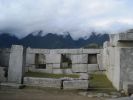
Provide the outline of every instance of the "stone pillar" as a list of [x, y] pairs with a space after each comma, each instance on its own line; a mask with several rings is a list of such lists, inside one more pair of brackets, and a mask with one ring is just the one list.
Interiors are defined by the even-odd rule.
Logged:
[[102, 62], [103, 59], [102, 54], [97, 54], [97, 62], [99, 67], [100, 68], [98, 69], [102, 71], [106, 69], [103, 68], [103, 62], [102, 64], [103, 60]]
[[9, 62], [8, 75], [8, 82], [16, 83], [21, 84], [22, 83], [23, 71], [23, 46], [17, 45], [12, 45], [10, 56]]

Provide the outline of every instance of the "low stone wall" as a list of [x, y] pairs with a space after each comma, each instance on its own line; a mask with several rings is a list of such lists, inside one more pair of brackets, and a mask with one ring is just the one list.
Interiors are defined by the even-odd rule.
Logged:
[[88, 83], [89, 85], [88, 80], [72, 80], [70, 81], [64, 81], [63, 84], [63, 89], [88, 89]]
[[61, 80], [59, 79], [46, 78], [42, 78], [28, 77], [24, 77], [24, 83], [25, 85], [34, 86], [47, 87], [61, 88]]
[[89, 83], [88, 79], [86, 80], [85, 80], [81, 78], [80, 79], [66, 78], [55, 79], [53, 78], [42, 78], [28, 77], [24, 77], [24, 84], [29, 86], [33, 86], [46, 87], [56, 88], [63, 89], [88, 89], [88, 85]]

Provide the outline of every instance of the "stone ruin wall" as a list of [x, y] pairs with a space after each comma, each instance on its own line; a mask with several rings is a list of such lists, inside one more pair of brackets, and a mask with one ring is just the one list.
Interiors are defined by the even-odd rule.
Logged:
[[110, 41], [104, 43], [103, 54], [103, 66], [105, 69], [106, 70], [106, 74], [108, 78], [112, 83], [117, 90], [123, 90], [127, 92], [130, 87], [131, 90], [131, 88], [133, 89], [131, 86], [133, 85], [133, 33], [132, 31], [128, 31], [124, 33], [114, 34], [110, 35]]
[[[110, 40], [109, 42], [105, 42], [102, 50], [100, 49], [37, 49], [27, 48], [27, 50], [23, 50], [23, 46], [12, 46], [12, 49], [1, 49], [0, 52], [0, 82], [7, 81], [9, 82], [22, 83], [23, 80], [26, 80], [28, 83], [30, 79], [23, 79], [23, 71], [24, 72], [23, 68], [25, 68], [25, 71], [29, 71], [53, 73], [63, 73], [67, 74], [76, 73], [88, 73], [96, 71], [101, 71], [105, 70], [105, 73], [114, 86], [117, 90], [122, 90], [127, 91], [132, 89], [133, 91], [133, 31], [128, 31], [124, 33], [114, 34], [110, 35]], [[91, 63], [95, 60], [92, 60], [94, 56], [94, 54], [97, 61], [97, 63]], [[64, 86], [70, 87], [69, 80], [69, 82], [64, 83]], [[71, 66], [70, 68], [68, 65], [68, 63], [66, 63], [66, 58]], [[61, 68], [66, 66], [68, 66], [68, 68], [63, 68], [65, 69]], [[8, 68], [8, 71], [5, 71], [5, 68]], [[65, 57], [65, 59], [64, 60], [61, 58]], [[42, 80], [43, 83], [46, 80]], [[18, 62], [20, 63], [16, 63], [16, 61]], [[8, 72], [8, 76], [7, 78], [7, 74]], [[41, 67], [46, 66], [43, 68]], [[80, 81], [79, 84], [81, 84]], [[50, 81], [51, 83], [51, 78]]]
[[[27, 57], [26, 62], [27, 70], [34, 71], [44, 72], [57, 74], [58, 73], [70, 74], [75, 73], [87, 73], [95, 71], [104, 70], [102, 67], [102, 53], [101, 55], [102, 50], [100, 49], [50, 49], [36, 49], [28, 48], [27, 51]], [[36, 59], [36, 55], [40, 55], [40, 57], [40, 60], [38, 56], [38, 58], [40, 63], [45, 64], [45, 68], [37, 68]], [[68, 64], [68, 62], [63, 62], [63, 56], [64, 56], [68, 57], [71, 62], [71, 65]], [[63, 68], [63, 66], [65, 67], [65, 65], [69, 68]], [[41, 57], [41, 56], [45, 56], [43, 57]]]

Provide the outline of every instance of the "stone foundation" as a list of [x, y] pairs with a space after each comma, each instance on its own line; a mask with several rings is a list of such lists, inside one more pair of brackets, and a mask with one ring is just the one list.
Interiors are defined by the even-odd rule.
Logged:
[[24, 80], [24, 84], [28, 86], [32, 86], [47, 87], [53, 88], [66, 89], [88, 89], [89, 81], [87, 80], [80, 79], [66, 78], [55, 79], [53, 78], [41, 78], [29, 77], [25, 77]]

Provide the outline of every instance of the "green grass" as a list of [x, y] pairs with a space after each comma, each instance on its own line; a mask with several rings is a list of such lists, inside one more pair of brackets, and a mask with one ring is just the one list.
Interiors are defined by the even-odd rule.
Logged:
[[111, 82], [107, 79], [106, 75], [102, 74], [92, 74], [92, 79], [90, 81], [90, 86], [94, 88], [112, 88], [113, 90], [113, 86]]
[[79, 78], [79, 75], [73, 74], [68, 75], [66, 74], [52, 74], [48, 73], [36, 72], [29, 72], [31, 71], [27, 72], [26, 71], [25, 76], [31, 77], [35, 77], [48, 78], [59, 78], [66, 77], [75, 78]]
[[116, 90], [113, 86], [111, 82], [107, 79], [106, 75], [102, 74], [92, 74], [92, 79], [90, 81], [90, 91], [93, 92], [106, 92], [104, 93], [116, 92]]

